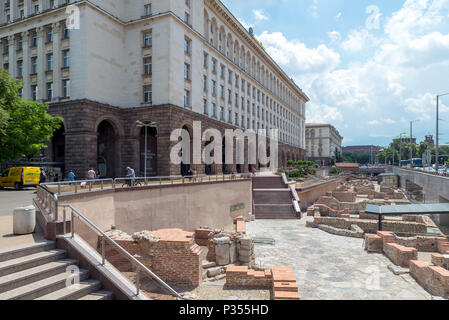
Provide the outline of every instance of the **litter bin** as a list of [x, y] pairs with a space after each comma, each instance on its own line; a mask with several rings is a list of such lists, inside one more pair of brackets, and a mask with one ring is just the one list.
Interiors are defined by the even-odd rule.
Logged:
[[30, 206], [24, 207], [14, 209], [13, 218], [13, 233], [16, 235], [23, 235], [33, 233], [35, 229], [36, 225], [36, 212], [34, 206]]

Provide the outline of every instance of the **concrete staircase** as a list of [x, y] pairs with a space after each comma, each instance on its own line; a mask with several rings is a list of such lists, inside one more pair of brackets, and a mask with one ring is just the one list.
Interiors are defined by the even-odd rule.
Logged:
[[102, 290], [102, 285], [100, 281], [89, 278], [89, 270], [79, 269], [79, 277], [80, 281], [77, 286], [74, 285], [66, 286], [66, 282], [69, 278], [71, 274], [66, 272], [68, 266], [77, 266], [78, 261], [67, 258], [67, 251], [56, 249], [55, 242], [49, 241], [40, 242], [4, 250], [0, 250], [0, 300], [112, 300], [113, 296], [112, 292]]
[[292, 196], [291, 192], [287, 185], [284, 184], [282, 177], [278, 176], [262, 176], [253, 178], [253, 198], [255, 207], [254, 212], [256, 219], [296, 219]]

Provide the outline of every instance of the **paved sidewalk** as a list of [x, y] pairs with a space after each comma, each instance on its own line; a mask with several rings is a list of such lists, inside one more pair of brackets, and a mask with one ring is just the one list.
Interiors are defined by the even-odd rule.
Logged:
[[28, 235], [18, 236], [13, 235], [13, 210], [18, 207], [27, 206], [32, 205], [32, 201], [35, 196], [35, 189], [28, 189], [16, 191], [17, 190], [8, 189], [0, 190], [0, 249], [16, 246], [29, 243], [33, 243], [44, 239], [43, 234], [37, 233]]
[[251, 237], [272, 238], [276, 240], [275, 246], [255, 244], [256, 263], [266, 268], [281, 265], [294, 267], [300, 294], [303, 299], [318, 300], [418, 300], [440, 299], [432, 296], [419, 285], [409, 274], [397, 276], [387, 269], [391, 261], [382, 254], [368, 254], [363, 247], [363, 239], [350, 238], [332, 235], [318, 229], [306, 228], [305, 223], [310, 217], [299, 220], [257, 220], [247, 224], [247, 232]]

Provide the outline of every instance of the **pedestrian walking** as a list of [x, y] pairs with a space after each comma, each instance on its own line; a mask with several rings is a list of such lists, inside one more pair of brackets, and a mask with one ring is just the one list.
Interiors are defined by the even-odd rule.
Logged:
[[75, 177], [76, 177], [73, 171], [74, 170], [69, 170], [68, 175], [68, 181], [73, 182], [75, 181]]
[[92, 167], [87, 173], [87, 179], [90, 180], [94, 180], [96, 177], [96, 173]]

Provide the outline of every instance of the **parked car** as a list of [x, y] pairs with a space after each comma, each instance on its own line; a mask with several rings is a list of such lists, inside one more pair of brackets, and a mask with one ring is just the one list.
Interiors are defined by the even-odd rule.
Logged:
[[16, 190], [20, 189], [24, 187], [34, 187], [39, 185], [40, 180], [40, 176], [41, 170], [37, 167], [13, 167], [7, 169], [3, 171], [0, 177], [0, 188], [15, 188]]

